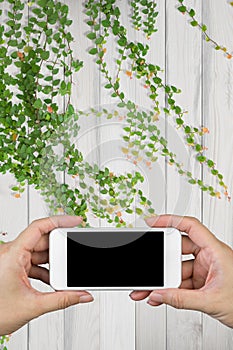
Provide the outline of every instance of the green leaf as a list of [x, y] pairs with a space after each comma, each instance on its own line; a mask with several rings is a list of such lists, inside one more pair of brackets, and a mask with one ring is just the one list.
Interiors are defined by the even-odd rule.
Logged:
[[79, 184], [82, 189], [86, 189], [87, 185], [83, 182], [80, 182]]
[[109, 20], [105, 19], [106, 20], [102, 20], [102, 22], [101, 22], [104, 28], [105, 27], [110, 27], [111, 24]]
[[62, 4], [61, 10], [60, 8], [61, 13], [66, 14], [68, 14], [69, 10], [69, 7], [68, 6], [64, 4], [63, 6]]
[[2, 58], [6, 57], [7, 49], [4, 47], [0, 47], [0, 58]]
[[126, 46], [127, 42], [127, 41], [126, 37], [122, 37], [116, 42], [122, 47]]
[[202, 149], [202, 145], [198, 144], [196, 144], [195, 148], [197, 152], [200, 152]]
[[197, 156], [197, 160], [202, 163], [203, 162], [207, 159], [206, 158], [205, 156]]
[[99, 37], [95, 40], [95, 44], [97, 45], [101, 45], [103, 43], [104, 39], [105, 38], [101, 36]]
[[203, 24], [201, 28], [203, 32], [206, 32], [207, 30], [207, 26]]
[[175, 106], [175, 110], [176, 114], [180, 114], [181, 112], [181, 108], [179, 106]]
[[95, 32], [91, 32], [87, 34], [87, 39], [88, 37], [91, 41], [92, 40], [96, 39], [96, 33]]
[[114, 11], [114, 15], [117, 17], [119, 17], [121, 13], [119, 8], [117, 7], [115, 7]]
[[33, 107], [37, 109], [43, 108], [42, 107], [42, 103], [41, 99], [38, 99], [34, 102]]
[[194, 20], [195, 21], [191, 21], [191, 23], [190, 23], [193, 27], [198, 26], [198, 22]]
[[40, 7], [45, 7], [47, 3], [47, 0], [38, 0], [37, 3]]
[[176, 122], [178, 125], [182, 125], [184, 122], [184, 120], [180, 118], [178, 118], [177, 117]]
[[183, 6], [178, 7], [178, 9], [181, 13], [185, 13], [186, 11], [186, 6], [182, 5]]
[[154, 83], [158, 85], [161, 84], [162, 80], [162, 79], [158, 77], [154, 77], [153, 79]]
[[212, 160], [208, 160], [207, 163], [208, 167], [212, 167], [210, 168], [214, 167], [215, 164], [214, 163]]
[[41, 53], [40, 57], [41, 55], [41, 59], [46, 60], [49, 58], [50, 54], [50, 52], [48, 51], [45, 51], [41, 52]]
[[214, 169], [212, 169], [211, 172], [215, 177], [218, 173], [218, 170]]
[[142, 215], [143, 212], [141, 208], [136, 208], [136, 214], [138, 215]]
[[194, 179], [190, 179], [188, 182], [191, 184], [196, 184], [196, 180]]
[[19, 191], [19, 187], [18, 186], [14, 186], [10, 189], [13, 191]]
[[192, 8], [189, 12], [190, 17], [194, 17], [196, 13], [195, 12]]
[[89, 50], [89, 54], [94, 55], [98, 53], [98, 52], [97, 48], [93, 48]]
[[10, 40], [9, 39], [8, 45], [12, 47], [16, 47], [18, 45], [18, 41], [16, 40], [12, 40], [14, 39]]

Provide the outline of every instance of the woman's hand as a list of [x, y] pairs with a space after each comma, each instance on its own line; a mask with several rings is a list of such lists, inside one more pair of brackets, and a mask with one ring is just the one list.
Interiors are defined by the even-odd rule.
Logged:
[[193, 254], [195, 259], [182, 262], [182, 282], [179, 289], [159, 289], [152, 291], [133, 291], [130, 296], [134, 300], [141, 300], [148, 297], [148, 303], [152, 306], [157, 306], [164, 303], [179, 309], [187, 309], [198, 310], [208, 314], [228, 326], [233, 328], [233, 250], [228, 246], [219, 240], [203, 225], [195, 218], [170, 215], [162, 215], [156, 218], [151, 218], [147, 220], [148, 225], [155, 227], [174, 227], [188, 234], [188, 236], [182, 235], [182, 250], [183, 254]]
[[81, 223], [82, 219], [80, 217], [68, 216], [55, 216], [53, 217], [37, 220], [33, 222], [13, 241], [0, 245], [0, 335], [10, 334], [24, 325], [31, 320], [45, 313], [65, 308], [69, 306], [92, 301], [93, 297], [88, 293], [84, 291], [65, 291], [42, 293], [32, 287], [28, 277], [37, 279], [49, 284], [49, 270], [39, 265], [48, 263], [49, 255], [49, 234], [52, 229], [59, 227], [74, 227]]

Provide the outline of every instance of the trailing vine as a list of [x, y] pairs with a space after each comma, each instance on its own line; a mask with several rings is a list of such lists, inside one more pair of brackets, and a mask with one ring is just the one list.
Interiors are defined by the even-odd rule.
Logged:
[[[139, 215], [149, 215], [155, 212], [150, 202], [136, 186], [138, 182], [143, 182], [143, 177], [139, 172], [117, 175], [112, 173], [106, 168], [102, 170], [95, 164], [90, 164], [84, 160], [80, 151], [70, 142], [71, 138], [77, 136], [79, 129], [78, 120], [86, 114], [80, 111], [76, 113], [70, 101], [73, 75], [83, 67], [83, 62], [73, 57], [73, 52], [70, 46], [73, 39], [69, 29], [72, 22], [68, 17], [68, 6], [58, 1], [39, 0], [25, 3], [19, 0], [8, 0], [9, 8], [7, 13], [8, 19], [0, 26], [0, 79], [1, 98], [0, 103], [0, 146], [2, 151], [0, 155], [0, 172], [4, 174], [8, 172], [13, 174], [18, 183], [11, 188], [16, 198], [20, 198], [26, 184], [34, 185], [36, 189], [40, 190], [52, 212], [80, 215], [84, 216], [84, 226], [87, 221], [86, 213], [88, 209], [95, 216], [106, 219], [110, 223], [114, 222], [117, 227], [127, 225], [122, 216], [123, 212], [130, 214], [135, 212]], [[77, 179], [74, 186], [62, 183], [56, 179], [59, 172], [66, 173], [67, 178]], [[61, 109], [59, 101], [60, 97], [67, 97], [65, 107]], [[27, 23], [23, 24], [24, 12], [28, 7], [29, 17]], [[57, 154], [55, 149], [58, 144], [63, 147], [64, 152]], [[138, 207], [134, 207], [134, 197], [137, 197]], [[14, 76], [9, 73], [10, 69], [14, 70]], [[97, 188], [102, 197], [99, 198]], [[90, 179], [91, 185], [87, 185]]]
[[[118, 107], [126, 107], [128, 110], [126, 121], [130, 124], [124, 128], [125, 134], [123, 137], [127, 144], [123, 149], [123, 153], [132, 155], [134, 163], [144, 159], [149, 166], [158, 158], [156, 154], [166, 157], [169, 164], [174, 165], [180, 174], [186, 176], [190, 184], [196, 184], [200, 187], [202, 191], [207, 191], [212, 196], [220, 197], [220, 191], [204, 183], [202, 179], [195, 178], [191, 172], [183, 167], [182, 163], [176, 160], [176, 155], [169, 149], [167, 140], [161, 134], [156, 122], [160, 113], [164, 113], [168, 117], [173, 115], [178, 128], [182, 131], [187, 144], [193, 151], [196, 155], [196, 160], [203, 165], [210, 169], [211, 174], [216, 177], [217, 182], [225, 196], [229, 197], [226, 184], [223, 180], [223, 176], [216, 168], [214, 161], [208, 158], [204, 153], [205, 150], [200, 139], [204, 135], [210, 131], [205, 127], [194, 127], [186, 123], [184, 119], [185, 111], [175, 102], [175, 94], [180, 93], [180, 90], [174, 86], [170, 86], [164, 83], [160, 74], [162, 70], [159, 66], [146, 61], [146, 56], [149, 51], [149, 46], [139, 42], [132, 42], [127, 37], [127, 30], [120, 21], [121, 12], [114, 0], [104, 1], [99, 1], [89, 0], [86, 5], [87, 10], [86, 13], [89, 18], [87, 22], [91, 29], [87, 36], [93, 43], [93, 47], [88, 51], [92, 55], [96, 55], [96, 61], [106, 81], [105, 89], [110, 89], [112, 97], [119, 100]], [[148, 98], [153, 102], [154, 106], [153, 110], [148, 113], [137, 111], [136, 103], [127, 100], [120, 84], [120, 76], [119, 72], [123, 71], [122, 64], [126, 59], [131, 62], [127, 64], [132, 67], [131, 71], [126, 70], [126, 74], [132, 79], [133, 76], [143, 81], [143, 85], [149, 90]], [[115, 38], [119, 57], [116, 60], [117, 71], [118, 73], [116, 77], [112, 77], [108, 68], [106, 56], [107, 55], [106, 48], [107, 40], [112, 40], [111, 36]], [[158, 91], [162, 89], [167, 97], [167, 106], [162, 106], [158, 99]], [[130, 5], [135, 6], [134, 2]]]
[[152, 34], [156, 32], [157, 30], [155, 26], [157, 15], [158, 17], [158, 13], [156, 10], [157, 4], [155, 1], [141, 0], [140, 1], [134, 0], [135, 1], [131, 1], [132, 11], [132, 22], [135, 29], [138, 30], [142, 29], [148, 39], [150, 38]]
[[[215, 40], [211, 38], [209, 34], [207, 32], [207, 27], [206, 25], [199, 22], [196, 17], [196, 11], [192, 8], [189, 9], [185, 4], [185, 0], [178, 0], [180, 4], [180, 7], [179, 5], [178, 9], [183, 15], [187, 14], [190, 20], [190, 25], [193, 27], [198, 27], [202, 32], [206, 41], [212, 43], [215, 49], [215, 50], [219, 50], [223, 52], [227, 59], [231, 59], [233, 56], [227, 48], [223, 45], [218, 44]], [[233, 4], [231, 1], [230, 5], [233, 6]]]
[[[128, 32], [121, 19], [121, 11], [114, 0], [89, 0], [84, 3], [89, 29], [87, 35], [92, 45], [88, 53], [93, 56], [105, 81], [105, 87], [116, 102], [117, 106], [114, 111], [104, 108], [76, 111], [71, 102], [74, 77], [85, 64], [74, 55], [72, 48], [73, 37], [70, 31], [69, 7], [57, 0], [37, 0], [33, 1], [11, 0], [0, 0], [0, 4], [6, 2], [8, 11], [0, 11], [0, 173], [12, 173], [17, 182], [11, 189], [16, 199], [21, 197], [27, 185], [32, 186], [39, 190], [52, 213], [78, 215], [84, 216], [83, 226], [89, 225], [88, 214], [103, 219], [117, 227], [128, 226], [131, 216], [135, 214], [144, 218], [155, 213], [151, 200], [145, 196], [139, 185], [145, 180], [139, 171], [116, 174], [106, 167], [102, 168], [87, 161], [74, 141], [78, 137], [80, 130], [80, 120], [84, 118], [123, 119], [122, 134], [123, 145], [121, 150], [127, 159], [135, 165], [142, 163], [150, 170], [160, 157], [164, 157], [167, 163], [175, 168], [179, 174], [185, 176], [190, 185], [197, 185], [203, 191], [214, 197], [220, 198], [222, 194], [230, 200], [227, 187], [222, 174], [217, 168], [214, 160], [208, 158], [202, 139], [209, 131], [206, 126], [193, 126], [188, 123], [187, 111], [176, 102], [176, 95], [182, 92], [176, 86], [167, 84], [163, 79], [163, 68], [147, 59], [150, 49], [149, 40], [158, 30], [156, 21], [158, 16], [156, 1], [143, 0], [130, 2], [131, 24], [136, 31], [141, 31], [147, 39], [146, 43], [129, 40]], [[198, 163], [215, 178], [215, 186], [204, 182], [201, 178], [196, 178], [190, 170], [185, 168], [171, 148], [159, 127], [158, 121], [161, 115], [173, 121], [175, 127], [182, 136]], [[146, 90], [150, 109], [142, 109], [137, 106], [137, 102], [127, 98], [122, 81], [123, 74], [130, 79], [137, 79]], [[194, 9], [188, 9], [183, 0], [179, 0], [179, 12], [189, 15], [192, 27], [199, 27], [204, 34], [206, 40], [215, 45], [215, 49], [223, 51], [228, 59], [232, 58], [231, 53], [208, 35], [206, 25], [199, 23]], [[116, 52], [114, 73], [109, 69], [107, 48], [109, 40], [115, 44]], [[164, 106], [158, 97], [161, 91], [167, 98]], [[9, 337], [0, 337], [0, 346], [5, 344]], [[111, 62], [113, 62], [113, 53], [111, 52]]]
[[[102, 169], [96, 164], [91, 164], [85, 160], [82, 153], [73, 141], [80, 132], [80, 119], [88, 117], [100, 117], [105, 119], [118, 118], [120, 114], [125, 116], [122, 134], [125, 145], [121, 148], [124, 155], [136, 165], [143, 161], [149, 170], [161, 155], [168, 163], [176, 168], [179, 174], [187, 177], [187, 181], [214, 196], [220, 198], [222, 192], [228, 197], [227, 187], [221, 174], [213, 161], [206, 156], [201, 139], [209, 131], [205, 126], [195, 127], [187, 122], [186, 111], [176, 103], [176, 94], [182, 92], [176, 87], [164, 83], [162, 76], [162, 69], [159, 65], [149, 62], [147, 56], [150, 50], [150, 45], [129, 40], [127, 30], [121, 22], [121, 12], [114, 0], [100, 1], [89, 0], [85, 3], [87, 20], [90, 30], [87, 36], [93, 43], [89, 53], [95, 57], [100, 70], [106, 81], [105, 87], [117, 101], [117, 109], [113, 112], [104, 108], [85, 112], [75, 110], [71, 103], [74, 76], [83, 66], [83, 62], [74, 56], [71, 46], [73, 39], [70, 29], [72, 22], [68, 16], [69, 10], [68, 6], [56, 0], [40, 0], [28, 2], [17, 0], [7, 0], [8, 12], [1, 11], [0, 42], [0, 170], [2, 174], [9, 172], [15, 176], [16, 183], [12, 188], [15, 197], [20, 198], [26, 185], [32, 185], [41, 192], [52, 213], [80, 215], [84, 217], [84, 225], [88, 225], [87, 213], [103, 219], [119, 227], [128, 225], [127, 217], [134, 213], [143, 217], [154, 214], [152, 203], [144, 194], [138, 185], [145, 180], [139, 170], [132, 173], [116, 174], [106, 167]], [[177, 158], [159, 129], [157, 121], [160, 115], [173, 119], [176, 126], [193, 152], [198, 163], [207, 168], [216, 179], [216, 187], [208, 185], [193, 175]], [[131, 22], [135, 30], [141, 30], [148, 40], [157, 30], [156, 21], [158, 15], [156, 1], [131, 1]], [[129, 79], [137, 78], [147, 90], [149, 99], [153, 106], [150, 110], [141, 110], [135, 101], [128, 100], [121, 82], [122, 74], [126, 74]], [[107, 43], [110, 39], [115, 41], [117, 52], [115, 75], [111, 75], [107, 62]], [[157, 97], [161, 90], [166, 96], [167, 103], [164, 107]], [[60, 104], [61, 98], [66, 104]]]

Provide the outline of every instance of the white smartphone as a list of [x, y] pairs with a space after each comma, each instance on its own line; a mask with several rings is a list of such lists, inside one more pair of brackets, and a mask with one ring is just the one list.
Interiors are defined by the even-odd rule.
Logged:
[[179, 287], [181, 280], [181, 264], [182, 260], [181, 243], [181, 234], [177, 229], [171, 228], [152, 228], [145, 227], [136, 229], [120, 228], [60, 228], [53, 230], [50, 234], [49, 242], [50, 284], [56, 290], [149, 290], [157, 288], [174, 288]]

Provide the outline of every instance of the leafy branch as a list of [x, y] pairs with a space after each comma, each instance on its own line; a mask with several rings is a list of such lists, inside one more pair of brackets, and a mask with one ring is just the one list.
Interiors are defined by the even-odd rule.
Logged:
[[[199, 22], [196, 17], [196, 13], [194, 9], [193, 8], [189, 9], [185, 4], [185, 0], [178, 0], [181, 5], [177, 8], [183, 15], [187, 14], [190, 20], [190, 25], [193, 27], [198, 27], [202, 32], [206, 41], [212, 43], [214, 46], [215, 50], [219, 50], [223, 52], [227, 59], [231, 59], [233, 56], [227, 48], [223, 45], [221, 45], [218, 43], [213, 39], [210, 36], [207, 32], [207, 27], [206, 25]], [[233, 6], [231, 2], [230, 4]]]
[[[223, 188], [224, 195], [228, 197], [227, 187], [224, 182], [222, 174], [215, 168], [215, 164], [213, 160], [209, 159], [202, 153], [205, 151], [199, 138], [209, 132], [206, 127], [193, 127], [184, 122], [183, 116], [187, 113], [181, 107], [176, 104], [174, 94], [182, 92], [178, 88], [164, 84], [159, 74], [163, 70], [157, 65], [147, 62], [146, 57], [149, 51], [149, 46], [139, 42], [137, 43], [132, 42], [127, 39], [127, 31], [120, 21], [120, 7], [114, 6], [115, 1], [104, 2], [90, 0], [86, 6], [87, 10], [86, 13], [90, 18], [87, 22], [92, 29], [91, 33], [87, 35], [90, 40], [92, 40], [95, 46], [90, 49], [89, 53], [97, 56], [96, 62], [99, 66], [107, 82], [104, 88], [112, 90], [111, 96], [120, 100], [118, 107], [127, 107], [129, 111], [126, 120], [130, 125], [123, 129], [127, 132], [123, 137], [127, 143], [127, 147], [124, 147], [123, 152], [130, 158], [129, 153], [134, 156], [133, 161], [136, 165], [138, 161], [145, 160], [146, 164], [151, 168], [151, 163], [157, 160], [156, 152], [165, 157], [170, 165], [174, 165], [177, 169], [180, 175], [186, 175], [187, 179], [190, 184], [197, 184], [204, 191], [208, 191], [211, 196], [216, 196], [220, 199], [220, 192], [211, 186], [206, 184], [200, 179], [195, 178], [189, 170], [184, 169], [182, 163], [176, 160], [176, 156], [168, 147], [167, 140], [160, 136], [160, 131], [155, 124], [161, 111], [168, 116], [174, 113], [177, 126], [182, 131], [187, 144], [196, 154], [196, 159], [200, 164], [205, 165], [216, 178], [218, 185]], [[144, 79], [144, 85], [150, 92], [149, 97], [154, 104], [154, 112], [149, 114], [138, 111], [134, 102], [127, 100], [124, 93], [121, 88], [119, 73], [117, 79], [113, 79], [109, 72], [107, 64], [105, 45], [110, 35], [115, 35], [119, 56], [116, 60], [117, 67], [122, 67], [123, 60], [131, 61], [132, 71], [130, 75], [127, 70], [127, 75], [132, 79], [134, 73], [137, 79]], [[168, 106], [162, 107], [158, 98], [158, 89], [163, 89], [167, 98]], [[101, 24], [104, 28], [105, 36], [101, 36]], [[96, 19], [100, 14], [100, 18], [98, 26], [95, 25]]]

